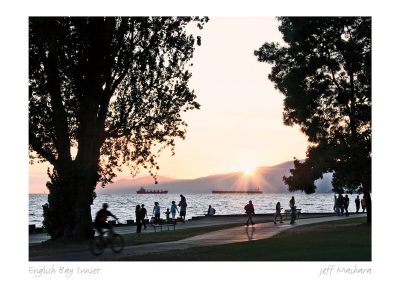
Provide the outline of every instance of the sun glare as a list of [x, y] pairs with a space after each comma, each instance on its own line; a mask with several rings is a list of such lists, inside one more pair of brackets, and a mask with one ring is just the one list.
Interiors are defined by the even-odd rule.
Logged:
[[245, 167], [244, 167], [242, 171], [245, 176], [250, 176], [254, 175], [255, 169], [255, 167], [249, 166]]

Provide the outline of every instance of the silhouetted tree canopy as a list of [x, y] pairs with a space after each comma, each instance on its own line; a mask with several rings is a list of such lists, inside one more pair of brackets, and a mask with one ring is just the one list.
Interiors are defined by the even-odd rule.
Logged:
[[199, 108], [194, 91], [187, 86], [191, 75], [188, 69], [196, 44], [200, 46], [200, 39], [188, 33], [187, 25], [194, 23], [201, 29], [208, 19], [197, 17], [65, 17], [59, 18], [35, 17], [29, 19], [29, 147], [32, 158], [37, 158], [41, 161], [48, 161], [54, 168], [48, 172], [51, 180], [47, 185], [50, 191], [49, 202], [44, 208], [45, 225], [53, 238], [69, 235], [76, 237], [86, 237], [91, 234], [91, 220], [90, 209], [96, 184], [100, 182], [104, 185], [111, 181], [124, 165], [130, 167], [134, 175], [141, 166], [155, 175], [159, 168], [156, 160], [161, 151], [168, 147], [173, 151], [175, 138], [185, 138], [186, 126], [180, 112]]
[[272, 70], [268, 76], [275, 86], [284, 96], [284, 111], [283, 116], [284, 124], [291, 126], [297, 123], [308, 138], [309, 144], [306, 160], [302, 162], [295, 159], [291, 176], [283, 178], [291, 191], [302, 190], [309, 194], [315, 192], [315, 180], [322, 177], [323, 173], [333, 172], [333, 189], [338, 192], [370, 192], [371, 188], [371, 18], [367, 17], [280, 17], [279, 29], [282, 33], [285, 44], [281, 46], [277, 43], [266, 43], [254, 53], [260, 61], [272, 64]]

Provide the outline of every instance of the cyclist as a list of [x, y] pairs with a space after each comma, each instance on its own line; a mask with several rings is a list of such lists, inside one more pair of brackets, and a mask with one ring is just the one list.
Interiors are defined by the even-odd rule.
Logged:
[[95, 227], [101, 237], [103, 237], [103, 229], [108, 229], [112, 235], [114, 233], [112, 228], [108, 222], [107, 223], [107, 218], [110, 216], [114, 218], [116, 220], [118, 220], [118, 218], [109, 211], [107, 210], [108, 206], [108, 204], [103, 202], [102, 209], [97, 212], [95, 219], [94, 227]]

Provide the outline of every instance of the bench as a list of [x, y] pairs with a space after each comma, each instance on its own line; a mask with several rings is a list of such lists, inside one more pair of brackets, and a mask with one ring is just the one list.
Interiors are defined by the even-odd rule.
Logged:
[[164, 224], [167, 228], [169, 232], [171, 226], [172, 228], [173, 226], [173, 230], [175, 230], [176, 222], [172, 222]]
[[163, 226], [166, 226], [169, 232], [170, 228], [174, 228], [172, 229], [175, 230], [176, 224], [176, 222], [167, 222], [169, 223], [154, 224], [150, 224], [150, 227], [151, 225], [156, 233], [158, 228], [162, 231], [163, 231]]
[[[289, 217], [291, 213], [291, 209], [286, 209], [284, 210], [285, 218], [286, 219], [288, 219], [288, 215]], [[296, 218], [299, 219], [301, 213], [301, 209], [296, 209]]]
[[157, 232], [157, 228], [160, 228], [161, 232], [162, 230], [162, 225], [160, 224], [150, 224], [150, 226], [152, 226], [154, 230], [154, 232]]

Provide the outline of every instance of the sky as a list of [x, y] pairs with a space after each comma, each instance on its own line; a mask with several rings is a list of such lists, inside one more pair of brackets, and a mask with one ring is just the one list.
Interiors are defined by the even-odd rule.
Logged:
[[[274, 89], [274, 84], [267, 78], [271, 65], [258, 62], [253, 52], [266, 42], [282, 42], [281, 34], [278, 29], [278, 20], [273, 17], [210, 17], [210, 20], [201, 31], [197, 31], [202, 38], [202, 45], [196, 48], [193, 59], [192, 75], [189, 84], [194, 91], [201, 106], [200, 110], [190, 111], [182, 114], [184, 120], [188, 123], [186, 139], [177, 141], [176, 154], [172, 156], [170, 150], [165, 150], [159, 160], [160, 169], [158, 174], [169, 177], [190, 179], [214, 174], [241, 171], [248, 171], [256, 167], [274, 165], [297, 158], [304, 158], [307, 146], [306, 137], [300, 131], [298, 126], [290, 127], [285, 126], [282, 119], [283, 107], [283, 95]], [[47, 179], [46, 173], [48, 164], [43, 164], [30, 166], [29, 171], [30, 182], [29, 193], [44, 193]], [[119, 178], [130, 177], [128, 169], [119, 174]]]

